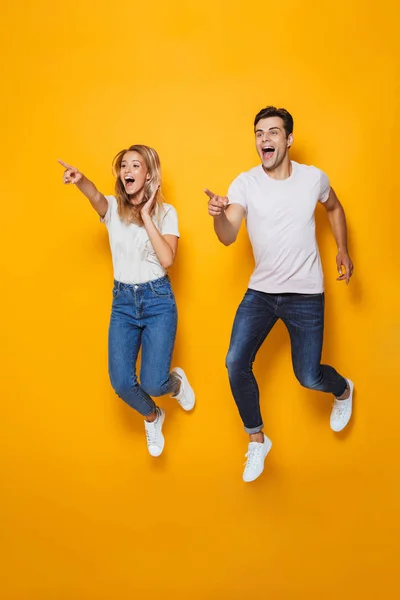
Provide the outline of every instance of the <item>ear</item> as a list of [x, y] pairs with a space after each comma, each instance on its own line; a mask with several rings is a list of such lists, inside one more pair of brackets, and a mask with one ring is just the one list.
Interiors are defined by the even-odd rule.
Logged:
[[294, 137], [292, 132], [291, 135], [290, 133], [287, 139], [287, 145], [288, 149], [291, 147], [294, 141]]

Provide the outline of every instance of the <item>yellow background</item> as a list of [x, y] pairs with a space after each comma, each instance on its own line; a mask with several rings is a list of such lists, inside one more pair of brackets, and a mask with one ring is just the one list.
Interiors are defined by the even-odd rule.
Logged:
[[[243, 599], [252, 597], [278, 600], [399, 598], [399, 369], [398, 258], [399, 20], [395, 2], [288, 0], [283, 3], [229, 1], [125, 3], [73, 1], [58, 3], [43, 0], [3, 4], [2, 32], [1, 262], [2, 282], [1, 359], [1, 599], [10, 600]], [[355, 274], [350, 287], [336, 283], [335, 246], [323, 209], [318, 209], [318, 231], [326, 278], [327, 304], [324, 359], [357, 383], [354, 421], [342, 435], [329, 430], [330, 399], [300, 388], [292, 373], [287, 331], [279, 324], [261, 351], [256, 364], [266, 430], [274, 443], [263, 477], [250, 486], [240, 480], [247, 440], [230, 394], [224, 363], [233, 318], [253, 266], [245, 230], [236, 244], [227, 249], [215, 239], [202, 188], [224, 193], [236, 174], [257, 164], [251, 125], [255, 113], [270, 102], [288, 108], [295, 117], [294, 159], [324, 168], [345, 207]], [[179, 210], [181, 236], [179, 256], [171, 272], [181, 317], [174, 361], [186, 369], [198, 395], [195, 414], [185, 414], [167, 398], [160, 402], [167, 410], [165, 453], [156, 461], [147, 454], [142, 420], [113, 394], [107, 376], [107, 333], [111, 299], [112, 272], [107, 234], [86, 201], [76, 190], [62, 186], [58, 157], [77, 165], [105, 193], [112, 193], [111, 159], [120, 149], [134, 143], [152, 144], [161, 154], [167, 199]]]

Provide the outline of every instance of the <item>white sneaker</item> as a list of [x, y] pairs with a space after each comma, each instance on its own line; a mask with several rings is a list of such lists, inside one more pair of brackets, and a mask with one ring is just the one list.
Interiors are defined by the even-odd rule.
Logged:
[[173, 369], [171, 374], [181, 380], [181, 385], [178, 394], [170, 396], [176, 399], [180, 405], [185, 411], [189, 411], [193, 409], [195, 405], [195, 395], [193, 390], [189, 383], [186, 375], [182, 368], [177, 367]]
[[250, 442], [248, 446], [248, 451], [246, 455], [247, 459], [243, 475], [243, 480], [246, 482], [252, 482], [260, 476], [264, 469], [264, 460], [273, 445], [271, 441], [264, 433], [264, 443], [254, 442]]
[[332, 430], [336, 432], [343, 430], [350, 420], [352, 413], [352, 400], [354, 389], [354, 385], [351, 380], [347, 379], [347, 382], [350, 390], [350, 394], [348, 398], [344, 400], [340, 400], [335, 398], [332, 409], [330, 419], [330, 425]]
[[165, 411], [157, 406], [156, 410], [158, 415], [155, 421], [151, 422], [145, 421], [145, 429], [148, 449], [151, 456], [155, 457], [160, 456], [163, 450], [164, 446], [164, 437], [162, 433], [162, 428], [165, 417]]

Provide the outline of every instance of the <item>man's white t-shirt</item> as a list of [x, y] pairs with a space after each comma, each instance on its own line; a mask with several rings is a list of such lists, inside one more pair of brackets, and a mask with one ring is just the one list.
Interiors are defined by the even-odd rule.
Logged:
[[[105, 223], [108, 229], [115, 279], [123, 283], [134, 284], [146, 283], [164, 276], [167, 272], [160, 264], [145, 228], [132, 223], [127, 224], [119, 217], [117, 201], [114, 196], [106, 196], [108, 203], [107, 213], [101, 221]], [[169, 234], [179, 237], [177, 213], [173, 206], [163, 203], [162, 208], [156, 210], [153, 216], [153, 221], [162, 235]]]
[[329, 196], [330, 184], [327, 175], [316, 167], [304, 165], [292, 161], [292, 172], [289, 178], [282, 180], [276, 180], [268, 176], [261, 165], [239, 175], [232, 183], [228, 192], [229, 204], [240, 204], [246, 211], [246, 222], [255, 260], [255, 267], [249, 283], [249, 288], [268, 293], [291, 293], [314, 294], [324, 292], [323, 273], [316, 239], [314, 213], [318, 201], [325, 203]]

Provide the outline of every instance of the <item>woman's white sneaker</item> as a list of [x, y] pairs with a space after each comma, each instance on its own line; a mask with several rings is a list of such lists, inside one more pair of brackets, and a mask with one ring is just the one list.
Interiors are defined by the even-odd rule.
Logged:
[[264, 469], [264, 460], [273, 445], [271, 441], [264, 433], [264, 443], [254, 442], [249, 442], [248, 451], [246, 455], [247, 459], [243, 475], [243, 480], [246, 482], [251, 482], [258, 478], [262, 473]]
[[156, 410], [158, 414], [156, 420], [152, 422], [145, 421], [145, 429], [148, 449], [151, 456], [155, 457], [160, 456], [164, 448], [164, 437], [162, 433], [162, 428], [165, 417], [165, 411], [157, 406]]
[[180, 405], [185, 411], [189, 411], [193, 409], [195, 405], [195, 395], [193, 390], [189, 383], [188, 379], [182, 368], [176, 367], [171, 373], [171, 375], [179, 379], [181, 383], [179, 392], [175, 395], [170, 396], [177, 400]]
[[351, 380], [347, 379], [347, 383], [350, 390], [349, 398], [342, 400], [335, 398], [334, 401], [330, 418], [330, 426], [333, 431], [338, 432], [344, 429], [350, 420], [352, 413], [352, 401], [354, 390], [354, 385]]

